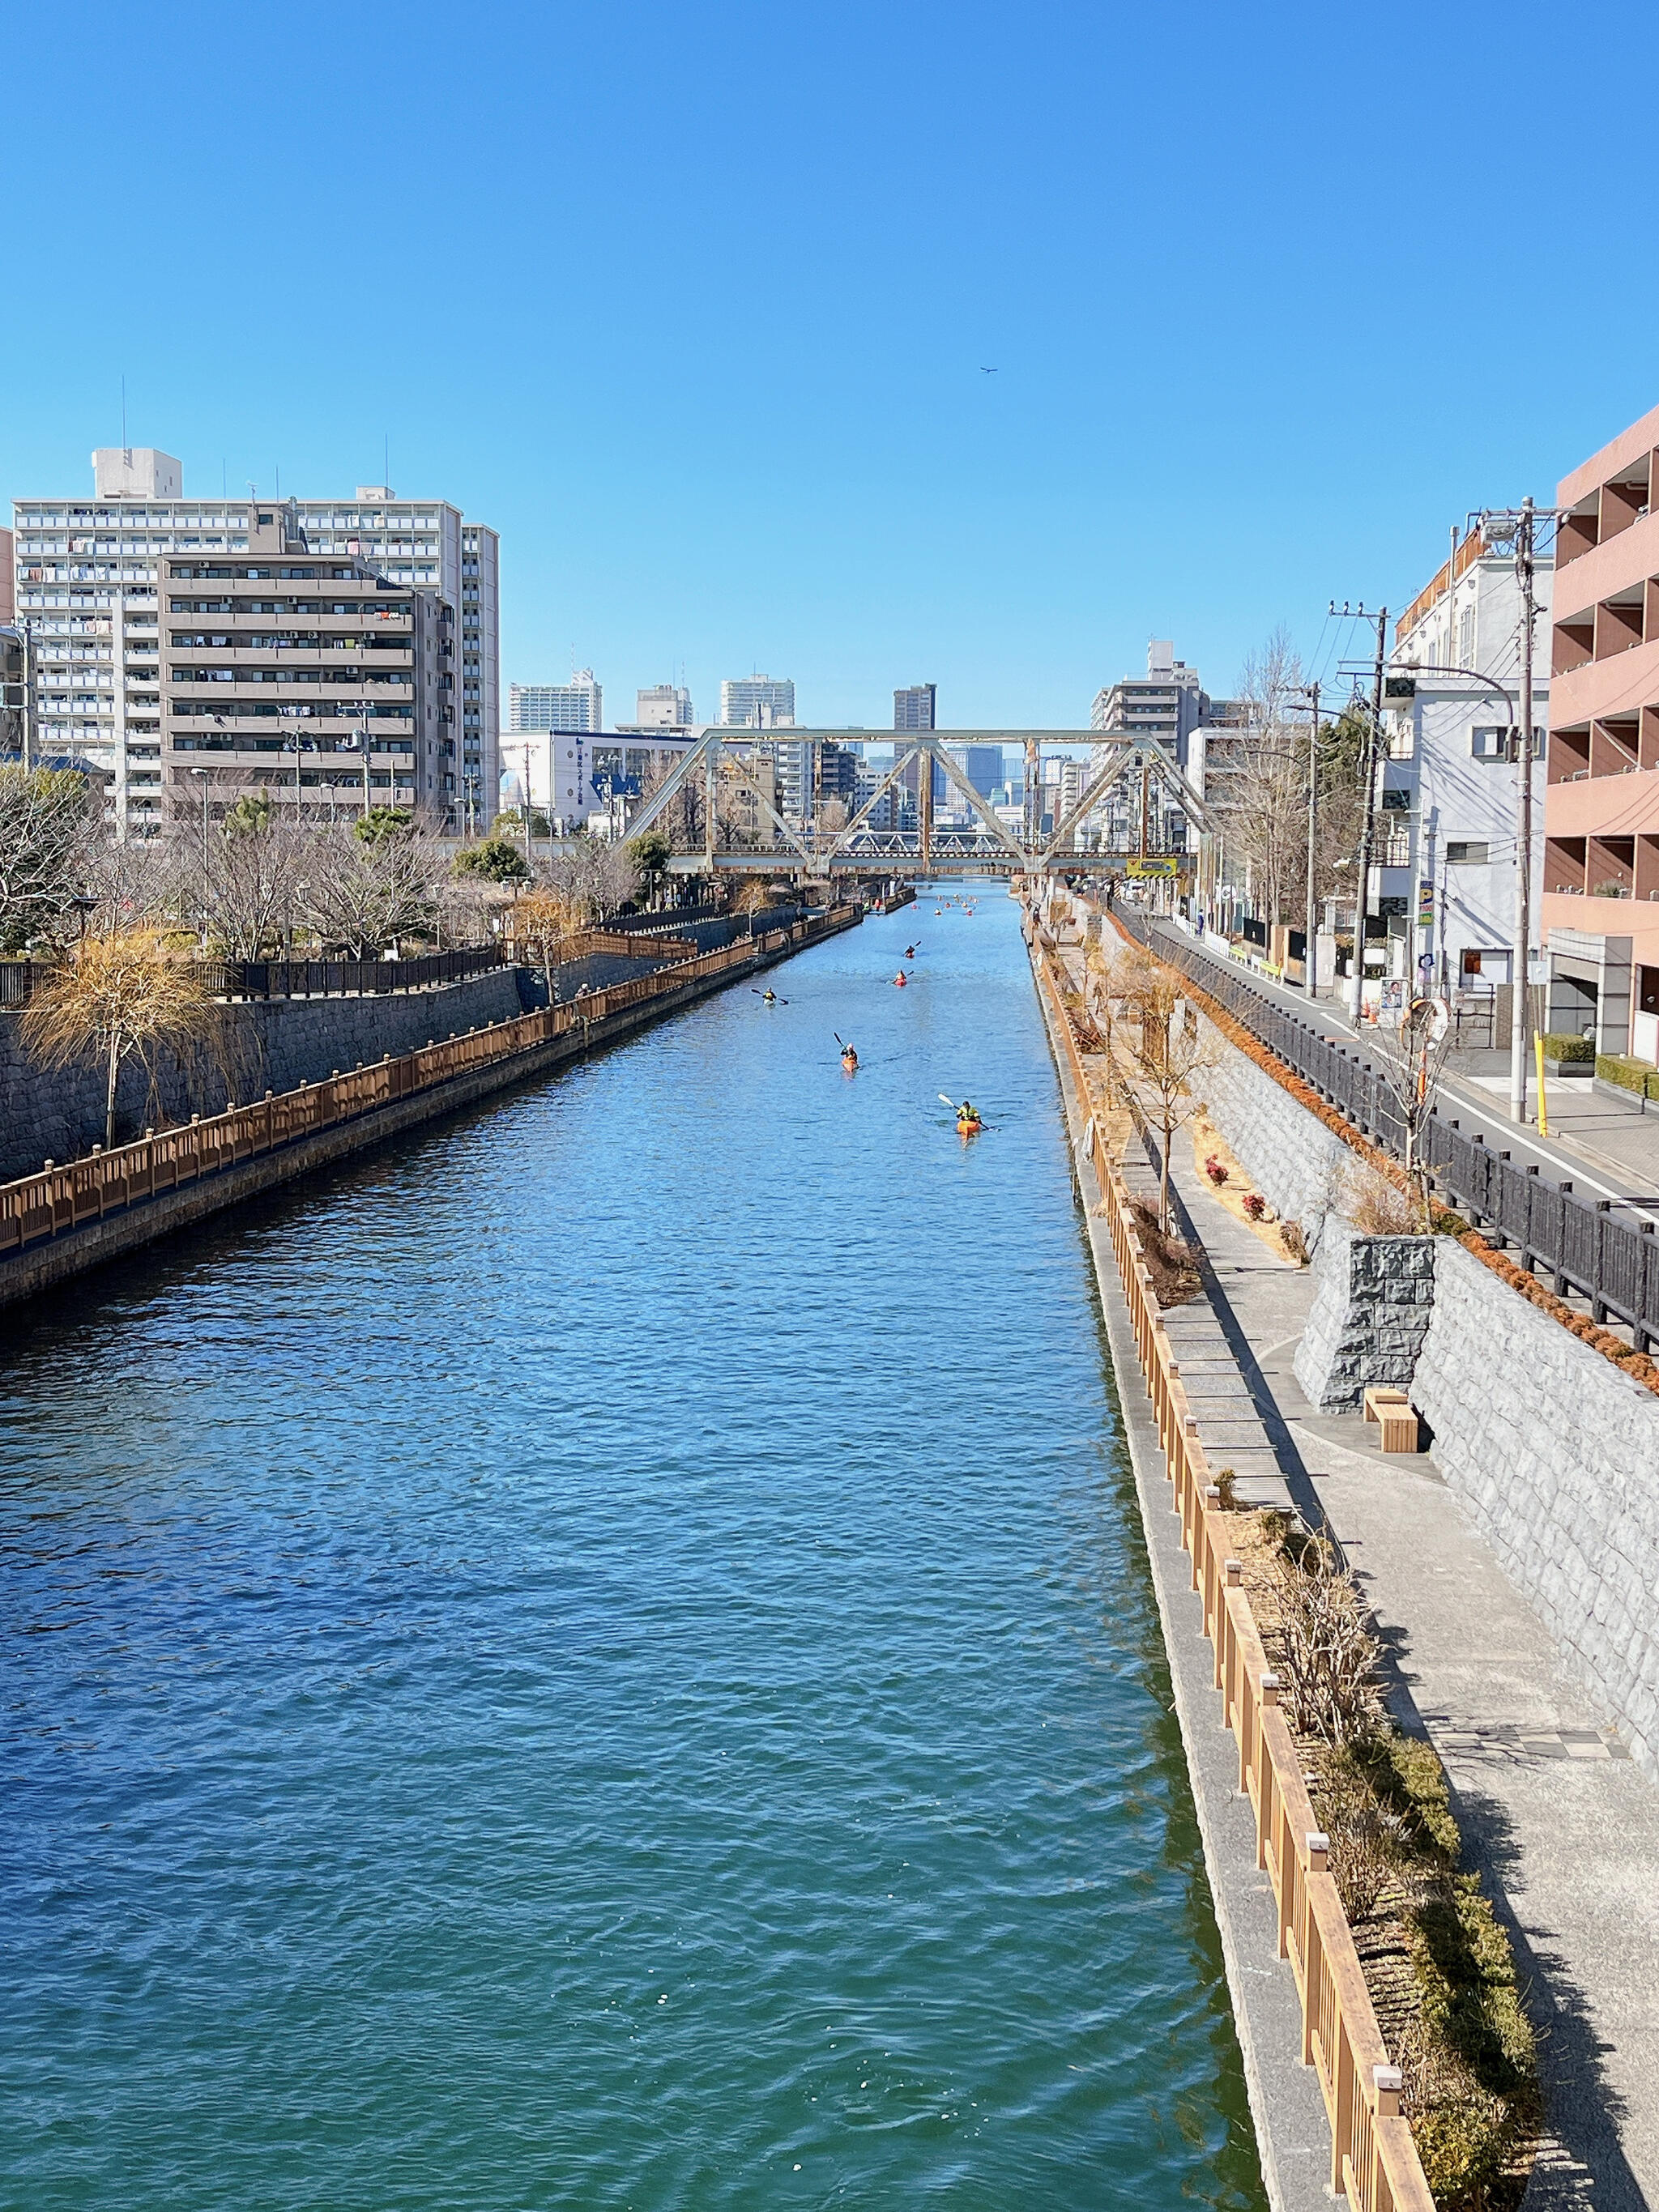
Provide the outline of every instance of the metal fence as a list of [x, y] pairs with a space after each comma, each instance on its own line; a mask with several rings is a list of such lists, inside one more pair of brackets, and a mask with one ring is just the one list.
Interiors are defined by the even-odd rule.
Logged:
[[[1426, 1125], [1419, 1150], [1435, 1188], [1515, 1252], [1522, 1267], [1551, 1277], [1558, 1296], [1574, 1290], [1589, 1299], [1598, 1323], [1613, 1316], [1632, 1328], [1637, 1350], [1646, 1352], [1659, 1337], [1659, 1241], [1654, 1220], [1613, 1200], [1589, 1200], [1576, 1194], [1571, 1180], [1551, 1181], [1536, 1166], [1522, 1167], [1479, 1133], [1435, 1112]], [[1136, 913], [1119, 915], [1131, 932], [1186, 975], [1366, 1137], [1403, 1158], [1405, 1128], [1385, 1076], [1354, 1048], [1335, 1042], [1164, 924]]]
[[[401, 960], [325, 960], [244, 962], [204, 959], [198, 963], [213, 997], [232, 1000], [388, 995], [426, 989], [465, 980], [506, 965], [506, 949], [498, 944]], [[33, 992], [55, 969], [47, 963], [0, 960], [0, 1009], [26, 1007]]]

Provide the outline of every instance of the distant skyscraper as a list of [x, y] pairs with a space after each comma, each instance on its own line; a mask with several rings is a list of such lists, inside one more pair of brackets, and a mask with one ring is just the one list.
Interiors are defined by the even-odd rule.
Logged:
[[689, 690], [669, 683], [640, 689], [636, 692], [636, 728], [690, 728], [695, 720], [695, 712]]
[[931, 731], [936, 727], [936, 684], [926, 684], [894, 690], [894, 727], [896, 731]]
[[772, 679], [768, 675], [757, 673], [746, 678], [722, 681], [720, 690], [720, 724], [725, 726], [772, 728], [793, 727], [795, 721], [795, 687], [792, 679]]
[[511, 685], [509, 692], [509, 732], [593, 732], [603, 728], [603, 689], [589, 669], [577, 672], [568, 685]]

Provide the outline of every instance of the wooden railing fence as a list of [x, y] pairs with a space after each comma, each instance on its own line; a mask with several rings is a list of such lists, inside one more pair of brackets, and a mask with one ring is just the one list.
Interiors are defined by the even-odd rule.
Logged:
[[817, 920], [739, 942], [598, 992], [381, 1061], [152, 1134], [131, 1143], [0, 1186], [0, 1260], [45, 1238], [58, 1237], [134, 1205], [507, 1059], [528, 1053], [578, 1029], [588, 1031], [610, 1016], [762, 957], [798, 947], [847, 923], [848, 909], [833, 909]]
[[1219, 1494], [1157, 1301], [1126, 1183], [1097, 1134], [1094, 1105], [1075, 1031], [1047, 944], [1038, 943], [1036, 965], [1050, 1002], [1086, 1122], [1081, 1146], [1094, 1164], [1191, 1571], [1191, 1588], [1200, 1595], [1205, 1632], [1213, 1645], [1213, 1683], [1238, 1746], [1238, 1786], [1254, 1808], [1258, 1868], [1268, 1872], [1277, 1901], [1279, 1955], [1289, 1960], [1302, 2003], [1302, 2062], [1316, 2068], [1332, 2128], [1330, 2188], [1357, 2212], [1434, 2212], [1408, 2121], [1401, 2113], [1401, 2075], [1388, 2057], [1344, 1908], [1327, 1862], [1329, 1841], [1317, 1828], [1296, 1743], [1278, 1704], [1279, 1680], [1267, 1663], [1237, 1560], [1226, 1557]]

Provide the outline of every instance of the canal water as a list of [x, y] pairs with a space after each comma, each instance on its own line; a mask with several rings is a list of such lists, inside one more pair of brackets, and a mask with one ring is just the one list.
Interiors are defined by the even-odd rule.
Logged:
[[[1242, 2075], [1128, 1478], [1120, 1457], [1052, 1070], [1012, 902], [993, 890], [971, 918], [927, 896], [777, 969], [775, 1009], [741, 986], [605, 1055], [81, 1285], [8, 1327], [0, 1471], [4, 1739], [0, 1796], [0, 2204], [33, 2211], [299, 2212], [299, 2209], [950, 2207], [956, 2212], [1261, 2203]], [[939, 1092], [981, 1103], [989, 1127], [964, 1144]], [[855, 1079], [838, 1066], [837, 1031], [865, 1055]]]

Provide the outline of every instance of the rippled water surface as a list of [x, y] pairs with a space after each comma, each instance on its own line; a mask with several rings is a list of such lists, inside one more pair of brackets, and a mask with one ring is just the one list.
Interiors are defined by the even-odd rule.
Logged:
[[[1011, 902], [994, 893], [972, 919], [922, 906], [865, 926], [777, 970], [775, 1010], [742, 986], [603, 1057], [83, 1285], [9, 1328], [0, 1480], [4, 1745], [0, 1829], [0, 2202], [19, 2208], [746, 2208], [946, 2204], [963, 2210], [1259, 2203], [1241, 2075], [1128, 1483], [1120, 1464], [1050, 1063]], [[981, 1101], [992, 1127], [963, 1144], [939, 1091]], [[866, 1066], [844, 1079], [833, 1032], [855, 1038]], [[908, 989], [889, 981], [910, 940], [923, 947]]]

